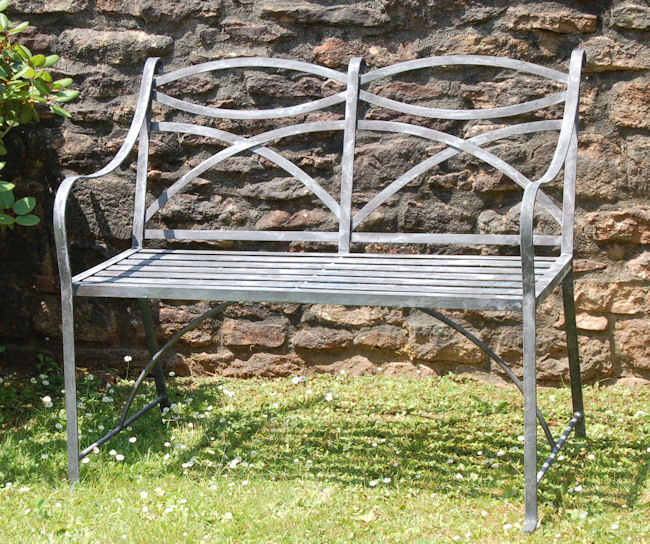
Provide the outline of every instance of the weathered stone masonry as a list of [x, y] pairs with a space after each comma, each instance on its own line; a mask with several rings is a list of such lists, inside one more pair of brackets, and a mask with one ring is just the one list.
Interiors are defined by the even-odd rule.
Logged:
[[[650, 115], [650, 7], [644, 2], [477, 2], [466, 0], [279, 1], [275, 0], [54, 0], [42, 1], [14, 0], [9, 15], [14, 20], [28, 19], [34, 26], [23, 42], [34, 51], [59, 53], [61, 74], [73, 77], [82, 97], [70, 106], [72, 121], [51, 118], [11, 135], [7, 173], [38, 197], [42, 226], [0, 238], [4, 263], [0, 288], [3, 299], [0, 340], [15, 361], [44, 351], [60, 359], [59, 307], [55, 255], [50, 223], [53, 193], [64, 175], [92, 172], [107, 162], [120, 146], [131, 118], [143, 62], [147, 56], [161, 56], [169, 68], [234, 55], [280, 56], [315, 62], [343, 70], [351, 56], [363, 55], [372, 67], [439, 53], [505, 55], [565, 69], [572, 48], [586, 48], [576, 223], [578, 329], [585, 376], [588, 380], [634, 376], [650, 378], [650, 320], [648, 316], [650, 267], [649, 141]], [[276, 376], [315, 371], [377, 372], [422, 375], [450, 371], [492, 371], [481, 350], [420, 312], [397, 309], [257, 304], [231, 306], [223, 319], [203, 324], [185, 338], [169, 362], [178, 374], [208, 372], [229, 376]], [[500, 177], [471, 165], [460, 176], [440, 169], [382, 211], [375, 224], [396, 224], [409, 230], [435, 230], [448, 220], [460, 232], [484, 227], [508, 232], [517, 211], [515, 193]], [[306, 196], [284, 179], [268, 175], [268, 184], [250, 184], [248, 177], [267, 175], [265, 161], [242, 155], [222, 164], [218, 173], [234, 186], [232, 194], [192, 193], [166, 211], [162, 221], [191, 222], [205, 217], [241, 228], [299, 228], [328, 225], [323, 211], [303, 207]], [[73, 265], [77, 271], [129, 246], [133, 172], [127, 168], [118, 175], [81, 185], [72, 204]], [[124, 301], [81, 299], [77, 313], [80, 364], [120, 366], [125, 353], [144, 363], [144, 345], [137, 307]], [[215, 104], [237, 108], [239, 89], [267, 101], [290, 94], [309, 98], [322, 90], [323, 81], [313, 78], [289, 79], [261, 74], [217, 89], [211, 79], [195, 79], [191, 91]], [[555, 382], [569, 378], [559, 299], [554, 293], [537, 314], [543, 325], [538, 340], [540, 379]], [[462, 321], [520, 371], [521, 340], [517, 323], [506, 313], [465, 312]], [[396, 178], [410, 156], [428, 151], [396, 138], [379, 144], [368, 140], [368, 157], [355, 166], [358, 179]], [[165, 171], [202, 156], [198, 146], [184, 152], [175, 142], [153, 139], [151, 177], [157, 188], [170, 181]], [[164, 340], [205, 309], [205, 304], [162, 304], [157, 309], [160, 337]], [[452, 90], [467, 106], [484, 107], [496, 104], [505, 90], [498, 82], [482, 87], [456, 81]], [[383, 95], [405, 100], [445, 98], [446, 89], [411, 81], [387, 84]], [[335, 161], [329, 153], [312, 153], [304, 162], [325, 178], [337, 173]], [[528, 144], [518, 151], [524, 160], [546, 161], [553, 148]], [[432, 213], [424, 213], [417, 202], [453, 185], [448, 201], [435, 202]], [[466, 137], [465, 128], [445, 127]]]

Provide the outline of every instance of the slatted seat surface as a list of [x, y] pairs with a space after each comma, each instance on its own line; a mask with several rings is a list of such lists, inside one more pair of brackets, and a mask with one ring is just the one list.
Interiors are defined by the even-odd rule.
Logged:
[[[126, 251], [112, 259], [75, 277], [72, 282], [78, 296], [125, 296], [146, 294], [160, 298], [300, 302], [328, 302], [340, 304], [415, 306], [433, 304], [447, 308], [521, 309], [522, 291], [521, 257], [482, 256], [406, 255], [355, 253], [307, 253], [140, 249]], [[562, 257], [537, 257], [536, 262], [536, 284], [538, 294], [548, 288], [567, 262]]]

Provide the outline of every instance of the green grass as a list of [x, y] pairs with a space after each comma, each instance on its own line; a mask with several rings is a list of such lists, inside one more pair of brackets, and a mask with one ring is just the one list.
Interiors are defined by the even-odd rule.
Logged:
[[[55, 375], [34, 384], [6, 380], [0, 387], [0, 543], [89, 542], [349, 543], [529, 542], [568, 543], [649, 542], [650, 492], [647, 476], [650, 457], [649, 388], [585, 388], [589, 439], [570, 439], [540, 487], [540, 527], [532, 536], [520, 533], [523, 512], [522, 471], [523, 465], [521, 397], [513, 388], [500, 388], [458, 376], [417, 380], [392, 378], [312, 377], [297, 385], [290, 380], [171, 380], [170, 394], [177, 407], [163, 421], [155, 410], [106, 444], [82, 466], [82, 482], [71, 491], [65, 481], [65, 435], [56, 425], [65, 423], [60, 377]], [[115, 414], [130, 388], [121, 382], [111, 390], [97, 379], [85, 379], [79, 382], [82, 445], [89, 444], [115, 423]], [[541, 389], [539, 402], [557, 436], [570, 417], [568, 389]], [[40, 398], [50, 395], [54, 406], [47, 408]], [[152, 386], [148, 383], [142, 391], [151, 399]], [[540, 438], [540, 453], [549, 451]], [[115, 402], [101, 402], [107, 395]]]

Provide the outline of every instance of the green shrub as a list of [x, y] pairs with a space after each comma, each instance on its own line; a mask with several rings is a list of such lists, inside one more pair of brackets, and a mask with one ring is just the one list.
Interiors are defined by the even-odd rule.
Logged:
[[[10, 21], [4, 12], [9, 5], [9, 0], [0, 0], [0, 156], [8, 153], [3, 139], [11, 129], [21, 125], [38, 122], [40, 119], [38, 111], [48, 111], [67, 118], [71, 115], [60, 105], [76, 98], [80, 92], [66, 89], [73, 83], [71, 78], [55, 80], [47, 69], [58, 63], [59, 55], [32, 54], [28, 48], [22, 45], [13, 43], [13, 36], [26, 29], [29, 22], [17, 23]], [[13, 192], [15, 184], [5, 181], [0, 181], [0, 232], [17, 224], [23, 226], [33, 226], [39, 222], [39, 218], [32, 213], [37, 201], [31, 196], [15, 199]], [[5, 162], [0, 162], [0, 170], [5, 167]]]

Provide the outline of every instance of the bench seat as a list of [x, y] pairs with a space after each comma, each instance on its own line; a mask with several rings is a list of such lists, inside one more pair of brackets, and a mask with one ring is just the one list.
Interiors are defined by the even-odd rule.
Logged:
[[[305, 303], [315, 302], [341, 304], [395, 306], [431, 306], [452, 309], [521, 310], [523, 297], [521, 260], [519, 256], [403, 255], [356, 253], [304, 253], [235, 251], [130, 249], [103, 263], [74, 277], [73, 288], [77, 296], [140, 297], [145, 296], [166, 299], [235, 301], [263, 301]], [[570, 256], [536, 257], [536, 295], [541, 298], [561, 280], [570, 264]]]

